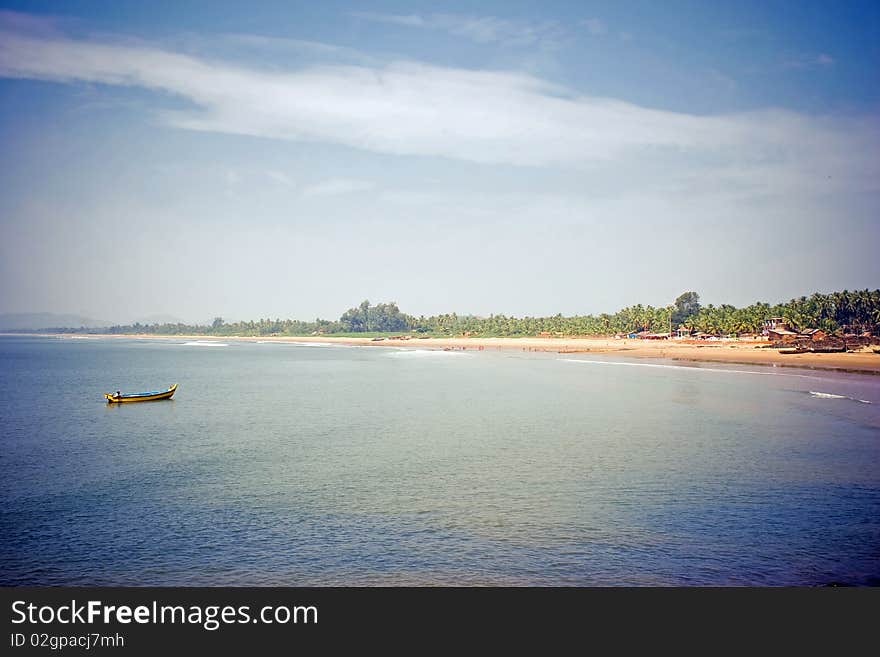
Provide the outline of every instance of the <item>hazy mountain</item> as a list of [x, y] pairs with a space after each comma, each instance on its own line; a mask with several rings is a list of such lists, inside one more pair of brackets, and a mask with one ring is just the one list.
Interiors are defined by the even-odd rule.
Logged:
[[113, 322], [93, 319], [77, 315], [48, 313], [9, 313], [0, 315], [0, 330], [28, 330], [54, 328], [77, 328], [82, 327], [95, 328], [112, 326]]

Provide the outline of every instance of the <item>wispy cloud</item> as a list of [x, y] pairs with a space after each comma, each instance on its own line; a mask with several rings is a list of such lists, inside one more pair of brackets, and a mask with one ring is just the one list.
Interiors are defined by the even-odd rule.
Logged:
[[375, 184], [369, 181], [357, 179], [338, 178], [334, 179], [329, 179], [307, 187], [302, 190], [303, 197], [319, 197], [334, 196], [369, 191], [375, 188]]
[[369, 21], [413, 27], [427, 27], [426, 19], [419, 15], [404, 15], [384, 14], [372, 12], [353, 12], [351, 15], [358, 18]]
[[564, 37], [564, 31], [559, 23], [555, 21], [529, 22], [504, 19], [492, 16], [477, 16], [446, 14], [410, 15], [399, 15], [364, 12], [355, 12], [352, 16], [369, 21], [425, 29], [438, 30], [482, 44], [497, 44], [513, 47], [538, 46], [547, 47], [556, 47]]
[[[880, 131], [875, 117], [838, 119], [814, 117], [778, 110], [710, 116], [656, 110], [613, 99], [583, 96], [524, 73], [453, 69], [401, 62], [378, 66], [316, 66], [293, 71], [267, 71], [198, 58], [140, 44], [74, 39], [59, 35], [35, 34], [8, 28], [0, 32], [0, 72], [2, 76], [73, 83], [84, 82], [144, 88], [186, 99], [193, 108], [161, 113], [163, 119], [177, 128], [341, 145], [383, 154], [448, 158], [486, 164], [568, 167], [615, 167], [624, 175], [647, 168], [662, 177], [677, 169], [727, 173], [733, 171], [738, 182], [754, 174], [758, 185], [772, 185], [774, 179], [760, 180], [769, 171], [785, 171], [776, 178], [789, 189], [828, 177], [876, 188], [880, 179], [880, 165], [875, 155], [880, 149]], [[315, 187], [309, 194], [344, 193], [365, 189], [363, 184], [337, 181], [325, 188]]]
[[58, 36], [62, 28], [72, 22], [70, 19], [44, 15], [40, 16], [0, 9], [0, 29], [9, 30], [28, 33], [34, 35], [47, 37]]
[[589, 33], [595, 36], [601, 36], [608, 33], [608, 27], [605, 22], [597, 18], [592, 18], [581, 21], [581, 25], [585, 27]]
[[294, 182], [289, 175], [281, 171], [275, 170], [266, 170], [266, 175], [269, 179], [281, 185], [286, 186], [293, 186]]
[[[331, 61], [350, 61], [360, 63], [375, 63], [375, 58], [356, 49], [314, 41], [288, 38], [270, 37], [262, 35], [232, 33], [223, 35], [218, 39], [224, 47], [229, 47], [280, 56], [280, 57], [293, 56], [300, 57], [304, 55]], [[187, 39], [192, 42], [193, 36]]]
[[784, 59], [781, 66], [786, 69], [822, 69], [830, 67], [834, 65], [835, 61], [833, 57], [825, 53], [817, 54], [805, 54], [789, 56]]

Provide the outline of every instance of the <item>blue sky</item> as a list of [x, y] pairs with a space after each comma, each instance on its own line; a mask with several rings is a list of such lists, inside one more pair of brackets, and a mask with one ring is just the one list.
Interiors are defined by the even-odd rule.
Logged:
[[160, 313], [185, 319], [334, 316], [363, 299], [396, 300], [407, 313], [546, 314], [612, 311], [632, 303], [667, 304], [685, 288], [699, 291], [707, 303], [776, 301], [816, 291], [879, 286], [880, 119], [880, 6], [875, 3], [524, 3], [259, 3], [0, 3], [0, 312], [68, 311], [119, 322]]

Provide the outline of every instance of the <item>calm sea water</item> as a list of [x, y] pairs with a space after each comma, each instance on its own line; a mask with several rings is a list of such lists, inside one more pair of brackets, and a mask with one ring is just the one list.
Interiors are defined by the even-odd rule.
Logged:
[[[880, 584], [880, 377], [777, 368], [702, 365], [575, 355], [429, 351], [242, 343], [211, 347], [177, 341], [24, 338], [0, 337], [0, 585], [394, 585], [429, 584], [570, 585], [765, 585]], [[107, 406], [103, 392], [163, 389], [175, 381], [181, 385], [173, 401]]]

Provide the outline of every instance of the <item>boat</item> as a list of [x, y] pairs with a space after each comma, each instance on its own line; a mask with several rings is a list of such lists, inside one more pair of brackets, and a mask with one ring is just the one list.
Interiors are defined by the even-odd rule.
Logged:
[[846, 353], [846, 347], [823, 347], [809, 348], [797, 347], [799, 348], [779, 349], [777, 353], [784, 354], [795, 354], [818, 353]]
[[107, 393], [104, 395], [108, 403], [123, 403], [153, 401], [170, 399], [179, 385], [175, 383], [169, 387], [166, 391], [155, 391], [131, 394]]

